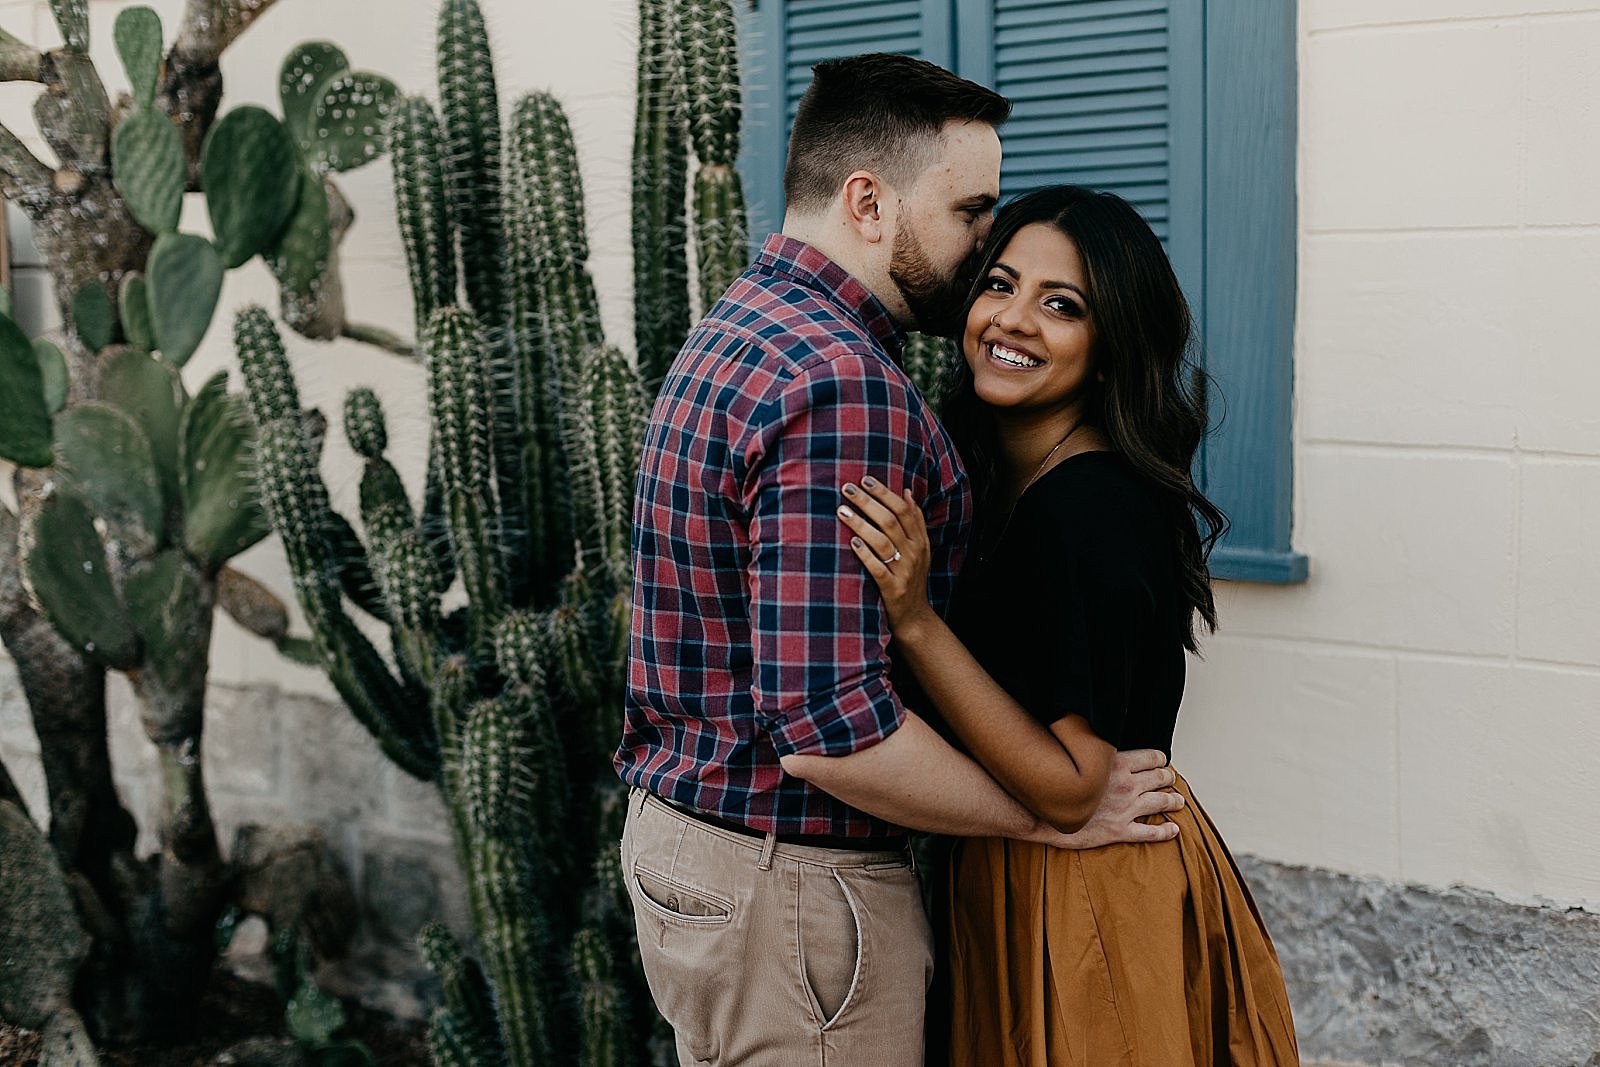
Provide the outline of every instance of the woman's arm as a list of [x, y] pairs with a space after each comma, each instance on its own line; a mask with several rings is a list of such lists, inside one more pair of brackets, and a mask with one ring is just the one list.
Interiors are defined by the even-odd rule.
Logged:
[[929, 544], [923, 516], [908, 494], [896, 495], [874, 479], [863, 477], [861, 486], [848, 485], [843, 488], [849, 504], [839, 510], [842, 520], [855, 532], [851, 545], [881, 590], [897, 649], [933, 703], [975, 758], [1024, 806], [1066, 834], [1079, 830], [1095, 813], [1105, 792], [1116, 749], [1093, 733], [1084, 717], [1068, 714], [1047, 729], [1015, 702], [986, 672], [928, 603], [926, 596]]

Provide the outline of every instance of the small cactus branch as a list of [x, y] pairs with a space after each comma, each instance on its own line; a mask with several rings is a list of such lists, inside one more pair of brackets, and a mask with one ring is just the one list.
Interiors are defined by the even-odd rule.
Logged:
[[0, 190], [7, 198], [16, 202], [33, 218], [41, 217], [46, 204], [54, 194], [53, 170], [36, 156], [7, 126], [0, 124]]
[[173, 50], [194, 57], [207, 56], [214, 60], [262, 15], [274, 5], [277, 0], [188, 0]]
[[415, 358], [417, 353], [415, 344], [393, 332], [375, 325], [345, 322], [341, 331], [341, 336], [364, 343], [399, 356], [407, 358]]
[[44, 64], [46, 59], [42, 53], [7, 32], [0, 30], [0, 81], [22, 81], [41, 82], [45, 80]]
[[501, 196], [501, 121], [492, 54], [482, 12], [476, 0], [443, 0], [438, 20], [439, 88], [447, 164], [444, 177], [451, 215], [459, 232], [461, 265], [469, 304], [483, 326], [492, 333], [502, 325], [506, 313], [503, 270], [504, 243]]
[[474, 647], [488, 650], [491, 630], [505, 603], [503, 562], [499, 557], [498, 514], [491, 420], [482, 361], [487, 343], [472, 313], [453, 307], [437, 311], [427, 325], [424, 354], [428, 373], [429, 399], [435, 423], [439, 473], [442, 479], [450, 538], [472, 608], [471, 623]]

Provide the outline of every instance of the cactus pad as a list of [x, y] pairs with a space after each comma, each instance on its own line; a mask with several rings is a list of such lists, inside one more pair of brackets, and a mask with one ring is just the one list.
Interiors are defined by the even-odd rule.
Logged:
[[289, 133], [277, 118], [259, 107], [243, 106], [230, 111], [208, 132], [202, 152], [201, 170], [218, 251], [226, 267], [237, 267], [262, 250], [273, 247], [296, 209], [301, 193], [298, 149]]
[[53, 461], [50, 411], [39, 359], [32, 345], [12, 319], [0, 315], [0, 458], [27, 467], [46, 467]]
[[23, 528], [21, 543], [22, 569], [34, 597], [60, 635], [101, 664], [124, 671], [138, 664], [140, 640], [115, 590], [104, 548], [93, 526], [94, 513], [82, 498], [58, 487], [42, 500]]
[[211, 571], [265, 537], [271, 529], [256, 495], [251, 469], [254, 433], [240, 398], [226, 394], [227, 372], [220, 372], [205, 383], [183, 411], [178, 462], [184, 515], [184, 543], [192, 555]]
[[181, 368], [196, 349], [208, 329], [220, 295], [225, 267], [222, 259], [211, 242], [191, 234], [166, 233], [157, 238], [147, 265], [147, 282], [151, 323], [157, 344], [163, 357]]
[[314, 104], [308, 118], [308, 137], [314, 170], [346, 172], [376, 159], [384, 150], [384, 128], [398, 96], [398, 89], [390, 79], [370, 72], [346, 71], [324, 83], [321, 96]]
[[303, 149], [308, 149], [309, 116], [321, 95], [322, 85], [350, 67], [345, 53], [332, 43], [324, 41], [311, 41], [299, 44], [287, 55], [280, 68], [279, 79], [279, 94], [285, 124]]
[[149, 109], [153, 106], [162, 59], [162, 24], [159, 16], [151, 7], [140, 6], [125, 9], [118, 14], [114, 27], [114, 38], [117, 51], [125, 69], [136, 105], [141, 109]]
[[148, 352], [156, 351], [157, 346], [151, 318], [148, 285], [143, 273], [130, 271], [123, 276], [119, 292], [118, 305], [125, 339], [130, 346]]
[[179, 499], [178, 451], [180, 413], [185, 400], [183, 388], [176, 368], [166, 361], [153, 358], [148, 352], [126, 347], [109, 349], [100, 360], [101, 398], [133, 419], [149, 442], [165, 506], [169, 507]]
[[165, 540], [165, 508], [152, 449], [148, 438], [131, 417], [106, 403], [86, 402], [66, 408], [55, 420], [57, 463], [66, 483], [94, 507], [96, 515], [106, 523], [111, 546], [117, 555], [130, 558], [147, 555]]
[[105, 286], [98, 282], [90, 282], [77, 291], [71, 302], [74, 329], [80, 339], [91, 352], [98, 352], [112, 343], [115, 333], [115, 317], [110, 298]]
[[117, 188], [122, 194], [130, 212], [143, 227], [155, 234], [175, 230], [179, 224], [187, 173], [182, 133], [164, 113], [148, 108], [132, 112], [118, 125], [112, 139], [112, 162]]
[[69, 390], [69, 373], [64, 354], [53, 342], [40, 338], [33, 342], [32, 347], [39, 366], [47, 413], [53, 416], [64, 407]]
[[301, 191], [293, 214], [274, 247], [266, 252], [265, 256], [285, 294], [300, 300], [311, 300], [316, 297], [329, 266], [332, 247], [328, 191], [309, 167], [301, 166]]

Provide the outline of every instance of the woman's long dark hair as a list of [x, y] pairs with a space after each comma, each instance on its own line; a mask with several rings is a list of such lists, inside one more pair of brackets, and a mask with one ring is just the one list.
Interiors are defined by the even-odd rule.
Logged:
[[[1196, 488], [1190, 469], [1206, 429], [1206, 372], [1188, 355], [1193, 323], [1189, 307], [1159, 239], [1133, 207], [1117, 195], [1071, 186], [1054, 186], [1024, 195], [1003, 206], [973, 267], [975, 272], [964, 309], [970, 310], [996, 260], [1021, 228], [1034, 223], [1049, 223], [1074, 242], [1083, 261], [1094, 330], [1093, 356], [1104, 378], [1088, 399], [1083, 422], [1103, 430], [1115, 449], [1170, 502], [1175, 521], [1181, 594], [1212, 631], [1218, 623], [1207, 565], [1208, 552], [1227, 527], [1226, 516]], [[975, 394], [973, 375], [960, 353], [950, 365], [954, 380], [946, 384], [943, 415], [971, 476], [981, 507], [996, 479], [997, 435], [994, 413]], [[1185, 647], [1196, 650], [1192, 611], [1185, 632]]]

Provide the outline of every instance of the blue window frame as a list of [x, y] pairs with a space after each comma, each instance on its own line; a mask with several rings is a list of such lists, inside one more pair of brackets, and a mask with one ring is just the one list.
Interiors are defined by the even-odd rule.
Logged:
[[1163, 240], [1197, 315], [1207, 368], [1216, 382], [1212, 431], [1198, 461], [1200, 484], [1230, 517], [1232, 528], [1211, 559], [1217, 577], [1280, 583], [1304, 581], [1308, 562], [1291, 548], [1292, 465], [1291, 460], [1292, 345], [1295, 290], [1295, 5], [1251, 0], [752, 0], [743, 0], [747, 114], [743, 166], [756, 238], [782, 224], [781, 174], [789, 124], [814, 62], [872, 50], [918, 55], [996, 89], [1013, 101], [1013, 116], [1003, 131], [1002, 193], [1007, 196], [1057, 181], [1113, 190], [1137, 205]]

